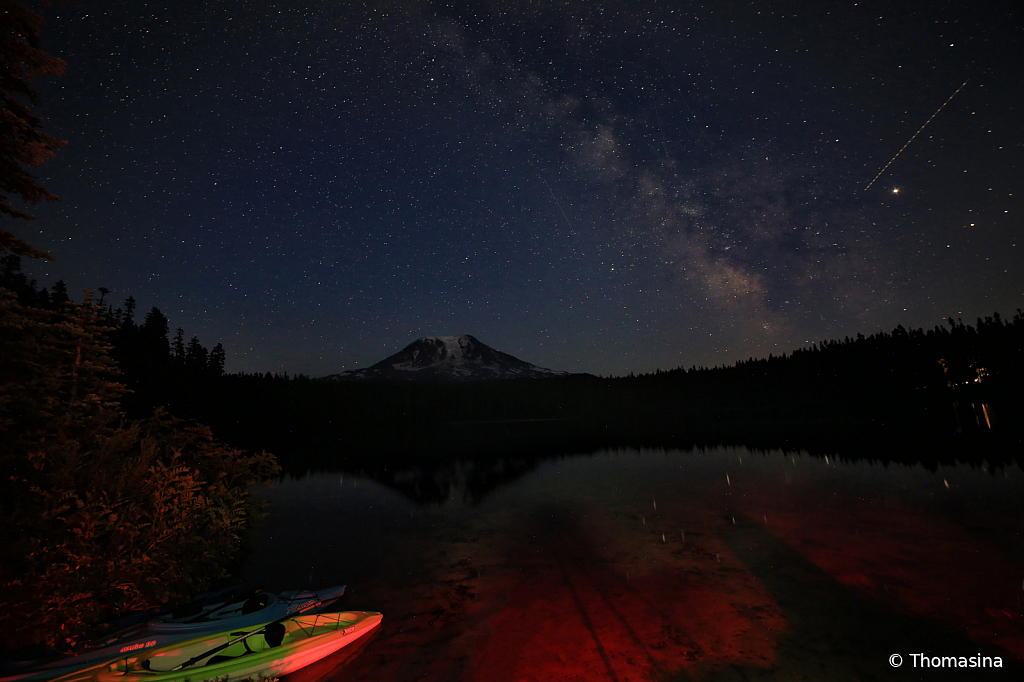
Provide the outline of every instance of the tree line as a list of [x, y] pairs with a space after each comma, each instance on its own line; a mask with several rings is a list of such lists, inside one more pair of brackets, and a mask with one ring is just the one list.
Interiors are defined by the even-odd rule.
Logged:
[[[168, 396], [196, 392], [185, 387], [194, 384], [200, 387], [224, 373], [225, 351], [220, 342], [208, 350], [194, 334], [186, 344], [183, 328], [178, 327], [173, 338], [169, 338], [169, 319], [156, 307], [151, 307], [140, 323], [136, 321], [137, 301], [130, 295], [117, 309], [109, 304], [104, 307], [104, 299], [110, 291], [100, 286], [100, 299], [94, 303], [99, 307], [98, 320], [109, 330], [107, 336], [111, 346], [111, 355], [121, 370], [121, 380], [130, 390], [121, 398], [122, 407], [133, 416], [146, 415], [157, 404], [164, 405], [175, 401]], [[0, 287], [13, 292], [22, 305], [57, 312], [67, 311], [73, 305], [65, 283], [60, 280], [47, 289], [23, 274], [21, 258], [13, 253], [0, 257]]]
[[[186, 422], [150, 405], [133, 418], [121, 406], [132, 390], [120, 381], [119, 361], [137, 368], [176, 365], [197, 379], [222, 372], [223, 363], [196, 342], [177, 355], [169, 351], [160, 356], [159, 330], [167, 321], [155, 308], [141, 325], [134, 325], [131, 308], [105, 311], [89, 293], [81, 303], [72, 302], [61, 282], [47, 290], [21, 278], [14, 255], [4, 256], [0, 297], [0, 466], [5, 474], [0, 483], [0, 540], [5, 548], [0, 566], [0, 619], [4, 624], [0, 641], [7, 649], [34, 642], [65, 647], [95, 633], [100, 623], [122, 614], [185, 599], [227, 577], [241, 558], [247, 529], [260, 512], [249, 501], [251, 485], [273, 479], [279, 470], [274, 457], [264, 451], [244, 452], [216, 440], [208, 425]], [[145, 387], [146, 375], [139, 372], [135, 382]]]
[[[136, 326], [132, 298], [121, 309], [106, 308], [89, 293], [80, 304], [71, 300], [63, 281], [42, 289], [22, 274], [20, 257], [54, 260], [53, 256], [16, 235], [17, 225], [36, 218], [13, 200], [29, 205], [60, 199], [30, 173], [67, 143], [43, 131], [34, 78], [61, 75], [66, 63], [41, 51], [43, 17], [13, 0], [0, 0], [0, 237], [0, 509], [0, 645], [7, 650], [31, 643], [66, 647], [95, 633], [103, 621], [127, 612], [180, 601], [227, 577], [241, 556], [246, 531], [259, 512], [250, 502], [250, 486], [272, 479], [280, 471], [273, 456], [265, 452], [243, 452], [216, 440], [207, 425], [185, 422], [160, 409], [139, 411], [157, 396], [148, 392], [148, 372], [178, 370], [177, 374], [205, 379], [223, 372], [223, 349], [218, 346], [208, 353], [195, 338], [186, 346], [181, 331], [165, 352], [167, 320], [155, 308]], [[125, 408], [133, 400], [135, 415]]]
[[[563, 378], [424, 385], [321, 380], [302, 375], [226, 374], [221, 343], [208, 352], [195, 336], [186, 345], [182, 328], [170, 337], [168, 319], [155, 307], [137, 325], [135, 300], [129, 297], [119, 309], [108, 305], [99, 316], [108, 325], [112, 352], [131, 391], [121, 401], [129, 415], [142, 418], [159, 408], [208, 424], [217, 436], [246, 449], [275, 451], [287, 467], [312, 457], [326, 466], [488, 454], [528, 447], [562, 451], [616, 445], [707, 443], [765, 444], [769, 446], [844, 448], [890, 446], [894, 451], [908, 443], [960, 438], [1018, 437], [1022, 405], [1016, 389], [1024, 378], [1024, 316], [1019, 309], [1009, 321], [996, 312], [971, 325], [952, 317], [930, 329], [906, 329], [821, 341], [786, 353], [715, 367], [690, 367], [622, 377], [574, 376]], [[15, 257], [4, 257], [3, 284], [18, 287], [26, 299], [58, 308], [66, 303], [66, 288], [59, 282], [47, 292], [16, 276]]]
[[946, 452], [948, 457], [963, 456], [963, 446], [988, 452], [991, 439], [1020, 441], [1023, 406], [1019, 389], [1024, 379], [1024, 316], [1020, 311], [1009, 321], [995, 314], [970, 325], [954, 318], [932, 329], [904, 329], [821, 342], [784, 354], [736, 362], [730, 366], [685, 368], [621, 377], [572, 376], [563, 378], [430, 384], [337, 381], [273, 374], [226, 374], [204, 387], [204, 395], [180, 396], [176, 407], [208, 423], [223, 437], [243, 447], [272, 447], [286, 467], [300, 465], [335, 467], [391, 465], [455, 457], [505, 455], [526, 451], [569, 452], [619, 445], [741, 444], [847, 452], [868, 451], [919, 462], [922, 452]]
[[188, 597], [229, 574], [241, 555], [246, 532], [258, 512], [250, 503], [249, 487], [278, 475], [279, 467], [268, 446], [287, 454], [292, 466], [387, 466], [391, 463], [457, 456], [571, 451], [616, 444], [752, 443], [752, 438], [799, 447], [814, 438], [885, 440], [925, 434], [1000, 435], [1019, 446], [994, 453], [1020, 451], [1022, 313], [1007, 322], [994, 315], [972, 327], [959, 321], [935, 330], [906, 330], [821, 344], [795, 353], [718, 368], [691, 368], [623, 378], [576, 377], [437, 385], [349, 383], [265, 374], [224, 374], [224, 348], [205, 349], [195, 336], [187, 344], [181, 328], [171, 339], [168, 319], [154, 307], [137, 323], [135, 300], [129, 297], [116, 309], [104, 303], [108, 290], [74, 303], [62, 281], [43, 289], [22, 274], [20, 257], [54, 259], [15, 234], [15, 225], [36, 218], [8, 198], [30, 205], [59, 199], [29, 172], [67, 144], [43, 131], [34, 77], [60, 75], [66, 64], [40, 50], [43, 18], [13, 0], [0, 0], [0, 220], [0, 471], [0, 645], [9, 648], [28, 643], [66, 645], [90, 634], [103, 619]]

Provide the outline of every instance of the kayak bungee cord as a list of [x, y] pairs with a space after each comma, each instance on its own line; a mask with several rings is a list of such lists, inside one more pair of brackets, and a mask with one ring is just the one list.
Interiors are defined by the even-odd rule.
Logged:
[[171, 669], [171, 671], [176, 671], [191, 666], [197, 662], [210, 657], [238, 642], [245, 640], [254, 635], [264, 632], [271, 626], [282, 623], [291, 618], [313, 608], [322, 602], [317, 598], [314, 598], [299, 607], [293, 612], [277, 620], [271, 622], [251, 632], [246, 633], [239, 637], [217, 647], [209, 651], [196, 656]]

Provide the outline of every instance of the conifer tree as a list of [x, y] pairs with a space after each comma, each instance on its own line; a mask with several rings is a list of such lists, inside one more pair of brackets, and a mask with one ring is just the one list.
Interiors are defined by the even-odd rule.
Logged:
[[278, 468], [271, 454], [245, 454], [215, 441], [207, 426], [185, 424], [161, 412], [142, 422], [126, 423], [117, 403], [126, 389], [116, 381], [118, 369], [111, 358], [105, 321], [88, 294], [83, 305], [70, 304], [65, 312], [23, 306], [11, 292], [0, 289], [0, 471], [0, 547], [0, 646], [22, 641], [56, 644], [90, 632], [90, 625], [127, 609], [147, 608], [201, 591], [225, 572], [239, 551], [241, 535], [254, 514], [247, 501], [249, 486], [277, 474]]
[[[188, 426], [160, 412], [147, 421], [126, 424], [118, 402], [127, 389], [116, 381], [118, 369], [110, 354], [108, 320], [117, 323], [117, 332], [135, 336], [135, 300], [128, 298], [124, 311], [103, 316], [89, 294], [80, 306], [71, 302], [63, 281], [41, 292], [21, 275], [19, 255], [53, 260], [52, 256], [19, 239], [0, 222], [0, 255], [4, 253], [0, 302], [0, 508], [0, 646], [34, 642], [55, 645], [89, 633], [90, 625], [126, 609], [143, 609], [196, 593], [223, 575], [239, 550], [240, 534], [253, 515], [247, 500], [249, 487], [279, 471], [271, 454], [249, 455], [216, 442], [206, 426]], [[32, 220], [36, 217], [11, 205], [9, 195], [31, 205], [59, 198], [40, 185], [27, 169], [42, 163], [66, 143], [41, 131], [42, 119], [29, 108], [41, 104], [31, 81], [37, 76], [62, 74], [66, 64], [40, 50], [42, 18], [13, 0], [0, 0], [0, 219]], [[167, 358], [167, 321], [154, 309], [143, 325], [153, 338], [161, 337]]]
[[137, 306], [135, 299], [131, 295], [124, 301], [124, 314], [122, 323], [130, 326], [134, 328], [134, 312]]
[[[6, 196], [17, 196], [30, 205], [60, 199], [40, 185], [27, 169], [41, 164], [67, 143], [41, 131], [42, 118], [33, 112], [30, 106], [38, 106], [41, 102], [31, 80], [39, 76], [63, 74], [66, 64], [61, 60], [47, 55], [40, 49], [42, 17], [12, 0], [0, 0], [0, 127], [0, 214], [16, 219], [31, 220], [36, 217], [13, 206]], [[53, 260], [51, 255], [35, 248], [5, 229], [0, 229], [0, 253], [4, 252]]]
[[139, 337], [142, 353], [146, 356], [147, 364], [158, 365], [168, 365], [170, 358], [170, 346], [167, 337], [169, 330], [169, 324], [167, 318], [154, 306], [146, 316], [143, 323], [139, 328]]
[[62, 280], [58, 280], [51, 288], [50, 301], [52, 305], [58, 308], [63, 308], [70, 300], [66, 285]]
[[225, 359], [225, 352], [221, 343], [217, 343], [210, 352], [208, 364], [208, 368], [211, 374], [218, 376], [222, 375], [224, 371]]
[[207, 368], [208, 360], [208, 350], [200, 344], [197, 336], [193, 336], [186, 349], [185, 360], [186, 368], [195, 372], [202, 372]]
[[179, 327], [176, 331], [176, 333], [172, 349], [173, 354], [172, 358], [175, 365], [179, 367], [183, 367], [185, 362], [185, 357], [186, 353], [183, 338], [183, 328]]
[[20, 257], [14, 254], [10, 254], [0, 258], [0, 286], [9, 289], [14, 289], [17, 285], [16, 283], [19, 275], [23, 281], [24, 277], [21, 273], [22, 266]]

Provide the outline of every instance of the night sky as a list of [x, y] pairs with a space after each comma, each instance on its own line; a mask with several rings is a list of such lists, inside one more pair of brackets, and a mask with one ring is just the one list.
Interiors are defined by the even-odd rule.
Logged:
[[[372, 364], [421, 336], [469, 333], [489, 345], [546, 368], [608, 375], [722, 363], [791, 350], [819, 340], [944, 323], [945, 316], [1011, 315], [1024, 304], [1024, 145], [1024, 22], [1010, 4], [950, 2], [548, 2], [137, 1], [83, 0], [44, 8], [44, 50], [69, 62], [65, 76], [38, 80], [46, 131], [70, 143], [35, 173], [63, 201], [35, 207], [40, 220], [8, 228], [58, 260], [24, 264], [43, 285], [64, 278], [77, 301], [81, 290], [108, 287], [115, 305], [133, 295], [141, 315], [154, 306], [208, 347], [224, 343], [228, 372], [285, 371], [319, 376]], [[918, 130], [918, 135], [867, 190], [869, 183]]]

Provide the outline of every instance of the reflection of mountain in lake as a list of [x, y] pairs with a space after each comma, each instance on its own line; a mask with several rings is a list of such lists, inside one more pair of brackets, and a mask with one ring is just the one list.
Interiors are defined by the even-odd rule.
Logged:
[[[1024, 622], [1017, 597], [1024, 554], [1024, 521], [1019, 513], [1024, 472], [1013, 466], [995, 476], [963, 463], [931, 472], [921, 467], [877, 466], [780, 452], [760, 453], [743, 448], [689, 450], [611, 449], [539, 464], [471, 509], [415, 505], [381, 485], [378, 475], [325, 475], [285, 480], [269, 494], [271, 512], [253, 540], [254, 551], [238, 576], [245, 582], [272, 585], [348, 583], [345, 609], [378, 609], [385, 614], [383, 635], [343, 671], [346, 680], [396, 680], [472, 676], [479, 680], [728, 679], [934, 679], [1024, 680]], [[503, 475], [500, 465], [409, 468], [391, 476], [394, 483], [426, 497], [425, 485], [459, 496], [476, 481]], [[1000, 657], [1002, 669], [989, 668], [973, 675], [906, 674], [910, 652]], [[903, 670], [893, 669], [888, 662], [893, 652], [903, 652]], [[504, 472], [522, 465], [505, 461]]]
[[381, 470], [373, 473], [373, 479], [399, 491], [420, 505], [444, 505], [449, 504], [475, 506], [493, 491], [516, 480], [534, 469], [538, 463], [538, 459], [509, 458], [490, 461], [479, 461], [463, 460], [439, 464], [433, 467], [413, 467], [395, 470]]
[[281, 460], [284, 476], [297, 479], [329, 472], [363, 476], [399, 492], [420, 506], [476, 506], [491, 493], [532, 471], [541, 462], [551, 458], [555, 455], [482, 458], [477, 460], [463, 459], [426, 462], [420, 465], [409, 463], [397, 466], [366, 461], [357, 462], [344, 468], [294, 456], [285, 457]]
[[[416, 458], [310, 458], [294, 453], [280, 459], [286, 476], [297, 478], [329, 472], [366, 477], [397, 491], [420, 506], [478, 506], [489, 496], [548, 462], [593, 455], [595, 449], [562, 450], [524, 447], [516, 455], [479, 453], [475, 458], [423, 458], [416, 464]], [[1008, 468], [1013, 466], [1018, 453], [1001, 448], [988, 448], [941, 452], [915, 447], [901, 452], [894, 443], [890, 448], [866, 447], [850, 447], [837, 449], [833, 447], [777, 447], [766, 442], [762, 447], [744, 447], [751, 455], [803, 459], [809, 457], [834, 464], [881, 463], [886, 469], [892, 462], [908, 466], [921, 466], [933, 472], [941, 467], [966, 466], [973, 461], [981, 471], [1002, 477]], [[679, 447], [696, 453], [715, 452], [723, 448], [736, 447], [724, 442], [690, 442]], [[621, 448], [620, 453], [641, 452], [644, 448], [632, 447]], [[656, 448], [646, 454], [673, 451]], [[974, 453], [969, 459], [962, 455]]]

